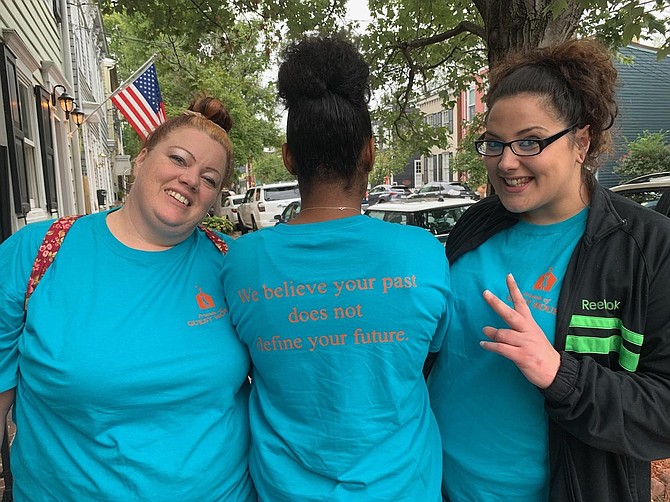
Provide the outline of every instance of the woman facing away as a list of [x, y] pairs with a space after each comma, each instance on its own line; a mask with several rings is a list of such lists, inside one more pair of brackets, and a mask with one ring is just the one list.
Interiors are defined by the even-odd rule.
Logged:
[[361, 203], [375, 156], [369, 109], [369, 67], [353, 46], [340, 38], [307, 38], [288, 47], [279, 70], [278, 90], [288, 109], [287, 142], [283, 146], [283, 158], [288, 171], [298, 177], [302, 203], [301, 213], [290, 222], [241, 237], [228, 255], [223, 271], [223, 285], [235, 328], [251, 354], [253, 370], [250, 404], [251, 443], [250, 470], [261, 501], [439, 501], [441, 471], [439, 437], [421, 368], [429, 351], [438, 351], [449, 319], [451, 296], [448, 267], [441, 243], [423, 229], [387, 223], [361, 215]]
[[440, 426], [443, 448], [443, 496], [449, 501], [650, 501], [650, 460], [670, 457], [670, 316], [666, 299], [670, 277], [670, 220], [600, 186], [593, 176], [599, 155], [606, 150], [618, 108], [615, 95], [616, 72], [609, 52], [591, 40], [572, 40], [556, 46], [510, 56], [490, 73], [485, 132], [476, 143], [496, 193], [469, 209], [452, 232], [446, 246], [453, 280], [460, 288], [450, 329], [429, 379], [431, 401]]
[[135, 181], [123, 208], [82, 217], [73, 223], [52, 263], [29, 300], [24, 319], [24, 301], [34, 259], [51, 222], [30, 224], [0, 245], [0, 268], [5, 276], [0, 286], [0, 381], [3, 418], [15, 397], [14, 416], [18, 430], [11, 450], [15, 500], [110, 501], [216, 500], [251, 501], [256, 499], [248, 471], [248, 354], [231, 327], [218, 274], [225, 259], [226, 241], [196, 228], [215, 200], [232, 167], [232, 147], [228, 134], [232, 123], [226, 108], [215, 98], [203, 97], [193, 102], [189, 111], [162, 124], [147, 138], [135, 162]]

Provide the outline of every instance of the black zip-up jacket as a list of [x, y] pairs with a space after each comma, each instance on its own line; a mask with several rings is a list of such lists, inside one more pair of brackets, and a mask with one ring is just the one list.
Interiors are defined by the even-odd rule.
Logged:
[[[621, 502], [650, 502], [650, 460], [670, 457], [670, 219], [597, 185], [593, 192], [585, 231], [570, 260], [559, 296], [554, 346], [561, 354], [561, 363], [554, 382], [543, 393], [549, 419], [550, 501]], [[447, 244], [447, 255], [451, 264], [465, 253], [477, 247], [496, 233], [515, 224], [519, 218], [504, 208], [497, 195], [482, 200], [467, 211], [450, 234]]]

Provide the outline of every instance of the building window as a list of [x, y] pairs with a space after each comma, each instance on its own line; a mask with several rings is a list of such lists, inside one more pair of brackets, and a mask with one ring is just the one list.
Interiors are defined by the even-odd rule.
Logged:
[[23, 130], [23, 154], [25, 165], [27, 182], [28, 198], [30, 205], [30, 211], [36, 210], [44, 207], [44, 200], [42, 181], [36, 159], [36, 113], [32, 96], [29, 86], [21, 80], [18, 81], [19, 108], [21, 116], [21, 122]]
[[450, 134], [453, 133], [453, 109], [449, 109], [444, 111], [443, 112], [443, 123], [447, 128]]
[[422, 163], [421, 159], [416, 159], [418, 160], [414, 160], [414, 187], [417, 187], [422, 185]]
[[474, 86], [468, 90], [467, 107], [467, 120], [470, 121], [474, 119], [475, 115], [475, 90]]
[[[55, 18], [57, 23], [60, 23], [63, 17], [61, 13], [60, 6], [60, 0], [52, 0], [51, 3], [51, 8], [53, 9], [54, 17]], [[48, 0], [47, 1], [49, 4]]]

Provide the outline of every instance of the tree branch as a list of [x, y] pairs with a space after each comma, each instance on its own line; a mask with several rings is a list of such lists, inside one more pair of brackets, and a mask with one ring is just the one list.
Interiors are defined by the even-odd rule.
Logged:
[[403, 48], [414, 49], [421, 48], [442, 42], [463, 33], [471, 33], [479, 37], [483, 40], [486, 40], [486, 33], [483, 27], [469, 21], [462, 21], [454, 28], [433, 36], [424, 38], [417, 39], [407, 42], [402, 43]]

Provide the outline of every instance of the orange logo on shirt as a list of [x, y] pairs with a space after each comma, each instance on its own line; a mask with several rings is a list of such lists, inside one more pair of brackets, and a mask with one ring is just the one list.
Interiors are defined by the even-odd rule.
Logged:
[[215, 304], [211, 296], [205, 293], [199, 287], [199, 292], [196, 296], [196, 298], [199, 308], [203, 310], [215, 307]]
[[556, 282], [557, 280], [556, 276], [552, 272], [553, 267], [550, 267], [548, 271], [540, 276], [532, 288], [536, 290], [550, 291]]

